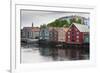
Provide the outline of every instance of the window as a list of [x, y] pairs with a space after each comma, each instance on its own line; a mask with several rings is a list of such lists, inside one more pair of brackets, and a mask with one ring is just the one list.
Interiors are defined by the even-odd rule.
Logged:
[[72, 39], [72, 43], [73, 42], [76, 40]]
[[78, 42], [79, 42], [79, 39], [75, 40]]
[[77, 31], [77, 28], [74, 29]]
[[76, 33], [79, 34], [79, 32]]
[[57, 37], [55, 34], [54, 37]]
[[67, 33], [70, 34], [70, 32]]
[[68, 42], [70, 42], [70, 39], [68, 39]]
[[76, 36], [76, 38], [79, 38], [79, 36]]
[[57, 32], [55, 32], [55, 35], [57, 35]]
[[74, 32], [71, 33], [74, 34]]
[[70, 38], [70, 36], [67, 37]]

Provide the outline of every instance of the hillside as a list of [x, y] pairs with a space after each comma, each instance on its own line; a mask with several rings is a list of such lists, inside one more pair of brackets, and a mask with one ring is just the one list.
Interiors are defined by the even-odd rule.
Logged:
[[85, 24], [86, 26], [88, 24], [89, 20], [83, 17], [79, 16], [65, 16], [67, 17], [63, 17], [59, 18], [52, 22], [47, 24], [48, 27], [68, 27], [73, 23]]

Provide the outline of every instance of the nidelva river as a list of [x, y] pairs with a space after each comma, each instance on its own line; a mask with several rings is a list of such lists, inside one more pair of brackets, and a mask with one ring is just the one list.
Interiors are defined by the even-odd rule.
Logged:
[[[71, 48], [56, 48], [45, 46], [47, 47], [41, 47], [37, 44], [23, 44], [25, 45], [21, 45], [21, 63], [33, 63], [44, 62], [59, 61], [64, 61], [79, 60], [89, 60], [89, 48], [73, 48], [75, 47]], [[85, 50], [86, 49], [88, 50]]]

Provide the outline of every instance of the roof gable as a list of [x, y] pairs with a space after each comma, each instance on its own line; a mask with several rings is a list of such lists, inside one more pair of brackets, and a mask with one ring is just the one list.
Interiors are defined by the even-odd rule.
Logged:
[[80, 24], [76, 23], [72, 23], [72, 25], [70, 27], [73, 25], [75, 25], [77, 29], [81, 32], [89, 32], [89, 29], [87, 25]]

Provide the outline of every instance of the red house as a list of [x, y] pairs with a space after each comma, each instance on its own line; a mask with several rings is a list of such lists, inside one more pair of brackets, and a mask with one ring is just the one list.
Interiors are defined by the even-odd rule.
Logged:
[[71, 25], [66, 33], [66, 43], [75, 44], [81, 44], [85, 42], [89, 42], [89, 29], [87, 25], [79, 24], [75, 23], [71, 23], [73, 24]]

